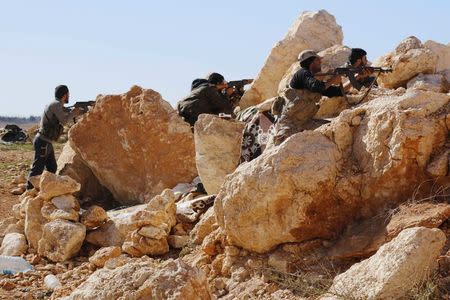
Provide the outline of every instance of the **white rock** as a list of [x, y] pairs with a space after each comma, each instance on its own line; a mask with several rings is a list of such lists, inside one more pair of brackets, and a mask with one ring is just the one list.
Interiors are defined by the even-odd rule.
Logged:
[[51, 203], [53, 203], [53, 205], [59, 209], [64, 210], [68, 210], [73, 209], [78, 211], [80, 208], [80, 206], [77, 199], [72, 195], [68, 194], [64, 195], [63, 195], [55, 197], [51, 199]]
[[406, 85], [409, 80], [420, 73], [434, 73], [436, 68], [437, 56], [434, 52], [424, 47], [416, 37], [408, 37], [397, 46], [396, 50], [377, 59], [374, 63], [375, 66], [386, 67], [392, 67], [393, 72], [380, 74], [377, 81], [381, 87], [391, 88], [395, 88]]
[[444, 75], [440, 74], [419, 74], [407, 83], [407, 89], [416, 89], [427, 90], [440, 93], [444, 93], [448, 91], [449, 85]]
[[242, 140], [242, 136], [245, 124], [234, 120], [226, 120], [210, 114], [203, 114], [199, 116], [198, 120], [195, 124], [194, 136], [196, 155], [196, 164], [200, 179], [203, 184], [206, 191], [210, 194], [217, 194], [226, 176], [234, 171], [238, 165], [240, 157]]
[[28, 246], [26, 239], [24, 235], [20, 233], [10, 233], [5, 235], [2, 242], [0, 249], [0, 255], [9, 256], [20, 256], [26, 253]]
[[325, 10], [321, 10], [317, 12], [304, 12], [293, 24], [284, 38], [275, 44], [267, 58], [263, 66], [249, 90], [245, 93], [240, 102], [241, 108], [245, 108], [262, 102], [277, 95], [278, 86], [280, 81], [287, 70], [297, 59], [299, 54], [302, 50], [309, 49], [320, 51], [329, 47], [342, 44], [343, 38], [342, 28], [336, 22], [334, 17]]
[[380, 248], [375, 255], [359, 263], [355, 264], [348, 270], [334, 279], [330, 292], [333, 294], [354, 299], [399, 299], [403, 297], [417, 285], [423, 282], [434, 270], [437, 265], [437, 258], [445, 243], [446, 238], [444, 233], [438, 229], [430, 229], [422, 227], [414, 227], [416, 228], [405, 229], [394, 239]]
[[86, 232], [85, 226], [79, 223], [74, 223], [64, 220], [55, 220], [44, 225], [42, 237], [39, 241], [38, 251], [39, 255], [44, 256], [55, 262], [63, 262], [74, 256], [80, 249], [84, 240]]
[[181, 260], [170, 260], [161, 262], [144, 257], [137, 259], [130, 259], [124, 264], [113, 269], [103, 268], [96, 271], [84, 282], [74, 290], [70, 296], [62, 298], [66, 300], [74, 300], [78, 299], [89, 300], [134, 299], [184, 299], [188, 300], [205, 299], [211, 299], [211, 297], [205, 275], [199, 270], [189, 266]]
[[450, 69], [450, 43], [446, 45], [430, 40], [429, 40], [424, 43], [424, 46], [432, 51], [436, 54], [438, 58], [437, 60], [436, 71], [438, 72]]

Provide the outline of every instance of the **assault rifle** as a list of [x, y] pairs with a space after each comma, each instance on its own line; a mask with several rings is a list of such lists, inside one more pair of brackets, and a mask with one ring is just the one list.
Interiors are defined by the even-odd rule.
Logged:
[[239, 102], [245, 91], [244, 86], [249, 84], [253, 82], [253, 79], [244, 79], [240, 80], [230, 81], [228, 83], [228, 87], [234, 89], [233, 93], [232, 94], [228, 96], [233, 106], [237, 104]]
[[[78, 102], [75, 102], [74, 105], [67, 107], [69, 109], [79, 108], [81, 112], [81, 116], [82, 115], [89, 111], [89, 108], [94, 106], [95, 105], [95, 101], [82, 101]], [[75, 123], [76, 123], [76, 119], [74, 116], [73, 121]]]
[[93, 107], [95, 105], [95, 101], [82, 101], [78, 102], [75, 102], [74, 105], [68, 107], [69, 109], [78, 108], [81, 110], [82, 114], [86, 113], [89, 109], [89, 107]]
[[362, 74], [366, 70], [373, 72], [384, 73], [392, 72], [393, 70], [391, 68], [377, 67], [372, 67], [369, 66], [365, 67], [339, 67], [330, 72], [322, 73], [316, 73], [315, 76], [327, 76], [332, 75], [330, 76], [342, 75], [348, 77], [353, 87], [359, 90], [361, 88], [361, 84], [356, 80], [356, 74]]

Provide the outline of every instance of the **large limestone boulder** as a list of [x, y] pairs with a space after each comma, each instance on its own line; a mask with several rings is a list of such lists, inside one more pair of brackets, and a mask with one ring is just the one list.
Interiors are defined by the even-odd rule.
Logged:
[[367, 218], [392, 205], [397, 205], [410, 197], [421, 183], [431, 179], [427, 171], [427, 166], [434, 154], [443, 152], [449, 132], [445, 122], [446, 112], [449, 108], [450, 95], [410, 89], [404, 95], [377, 98], [353, 110], [346, 110], [330, 123], [313, 131], [305, 131], [292, 136], [279, 146], [270, 148], [254, 161], [240, 165], [234, 173], [227, 177], [215, 201], [214, 207], [218, 223], [225, 231], [230, 242], [252, 251], [265, 252], [282, 243], [307, 241], [316, 238], [334, 238], [356, 218]]
[[416, 227], [403, 230], [396, 239], [382, 246], [377, 253], [368, 259], [354, 265], [344, 273], [337, 276], [334, 280], [330, 292], [335, 295], [339, 295], [345, 298], [356, 299], [399, 299], [404, 297], [416, 286], [420, 284], [430, 276], [437, 265], [437, 258], [445, 243], [446, 238], [444, 233], [438, 229], [430, 229], [422, 227]]
[[66, 300], [72, 300], [81, 299], [85, 300], [133, 299], [175, 299], [184, 300], [211, 299], [206, 276], [199, 270], [188, 265], [180, 260], [169, 260], [162, 263], [152, 259], [146, 258], [138, 258], [114, 269], [103, 268], [96, 271], [69, 296], [64, 298]]
[[257, 104], [277, 95], [278, 86], [280, 81], [288, 68], [297, 60], [299, 54], [302, 50], [309, 49], [320, 51], [329, 47], [342, 44], [343, 38], [342, 28], [336, 22], [334, 17], [325, 10], [321, 10], [317, 12], [303, 12], [290, 28], [285, 37], [274, 45], [263, 66], [249, 90], [245, 93], [240, 102], [241, 109]]
[[1, 244], [0, 251], [0, 255], [9, 256], [20, 256], [26, 253], [28, 247], [26, 239], [24, 235], [20, 233], [9, 233], [5, 235]]
[[147, 202], [166, 188], [171, 188], [180, 182], [191, 182], [196, 176], [195, 155], [193, 135], [188, 124], [183, 121], [169, 103], [163, 100], [160, 94], [152, 90], [133, 86], [128, 93], [117, 95], [101, 95], [97, 97], [95, 108], [86, 115], [69, 131], [69, 138], [71, 146], [83, 159], [98, 179], [114, 196], [116, 200], [124, 204], [135, 204]]
[[58, 167], [57, 174], [62, 175], [66, 175], [78, 182], [81, 186], [79, 194], [80, 199], [86, 198], [97, 199], [108, 199], [112, 197], [109, 191], [103, 186], [100, 183], [90, 169], [84, 162], [80, 155], [78, 154], [71, 148], [70, 143], [66, 143], [58, 159]]
[[[335, 45], [319, 52], [318, 55], [322, 57], [322, 72], [328, 72], [333, 70], [338, 67], [342, 67], [348, 60], [351, 50], [349, 47], [341, 45]], [[289, 68], [285, 73], [282, 78], [278, 86], [278, 93], [280, 93], [284, 88], [288, 86], [294, 74], [301, 68], [300, 63], [296, 60]]]
[[205, 114], [201, 114], [195, 125], [194, 134], [196, 154], [196, 163], [199, 176], [208, 194], [217, 194], [226, 176], [234, 171], [239, 163], [241, 148], [243, 130], [246, 124], [232, 120], [226, 120], [213, 115]]
[[381, 87], [394, 88], [405, 86], [408, 81], [419, 73], [429, 74], [435, 72], [438, 58], [436, 54], [431, 50], [424, 47], [420, 40], [415, 37], [411, 36], [402, 41], [393, 52], [391, 52], [379, 58], [374, 62], [374, 66], [391, 67], [394, 72], [380, 74], [377, 81]]
[[86, 232], [85, 226], [79, 223], [75, 223], [65, 220], [60, 220], [58, 219], [45, 224], [42, 230], [42, 237], [39, 241], [38, 246], [38, 254], [46, 257], [55, 262], [63, 262], [74, 256], [80, 249], [84, 240]]
[[440, 72], [442, 71], [449, 70], [450, 68], [450, 43], [446, 45], [430, 40], [429, 40], [424, 43], [424, 47], [434, 52], [437, 56], [436, 72]]

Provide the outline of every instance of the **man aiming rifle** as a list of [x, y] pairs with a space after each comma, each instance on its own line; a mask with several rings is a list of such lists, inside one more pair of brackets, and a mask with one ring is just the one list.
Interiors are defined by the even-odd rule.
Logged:
[[[57, 165], [53, 146], [53, 142], [56, 142], [63, 132], [63, 125], [81, 114], [81, 109], [76, 107], [71, 110], [63, 106], [69, 102], [69, 90], [67, 86], [63, 85], [60, 85], [55, 88], [55, 99], [46, 106], [42, 116], [39, 130], [33, 142], [35, 153], [34, 159], [29, 176], [30, 177], [42, 174], [43, 170], [46, 169], [50, 172], [55, 173], [57, 169]], [[32, 189], [33, 187], [32, 183], [28, 179], [27, 189]]]

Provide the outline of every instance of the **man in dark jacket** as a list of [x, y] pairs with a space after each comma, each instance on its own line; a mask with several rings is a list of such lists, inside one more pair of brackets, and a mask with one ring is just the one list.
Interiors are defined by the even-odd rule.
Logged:
[[196, 79], [192, 84], [191, 89], [191, 93], [177, 104], [178, 114], [187, 122], [192, 126], [194, 125], [197, 120], [199, 115], [204, 113], [217, 115], [221, 113], [231, 114], [233, 109], [230, 101], [227, 95], [223, 93], [224, 89], [228, 91], [228, 86], [222, 75], [217, 73], [212, 73], [205, 79]]
[[[58, 140], [63, 131], [63, 125], [74, 118], [80, 115], [80, 111], [77, 107], [71, 111], [64, 107], [64, 104], [68, 103], [69, 97], [69, 91], [66, 85], [60, 85], [55, 88], [55, 100], [46, 106], [43, 114], [41, 118], [40, 127], [38, 132], [33, 142], [35, 153], [33, 164], [29, 176], [30, 177], [42, 174], [42, 173], [45, 168], [50, 172], [55, 173], [57, 169], [57, 165], [54, 151], [52, 143]], [[33, 188], [33, 185], [28, 180], [27, 189]]]

